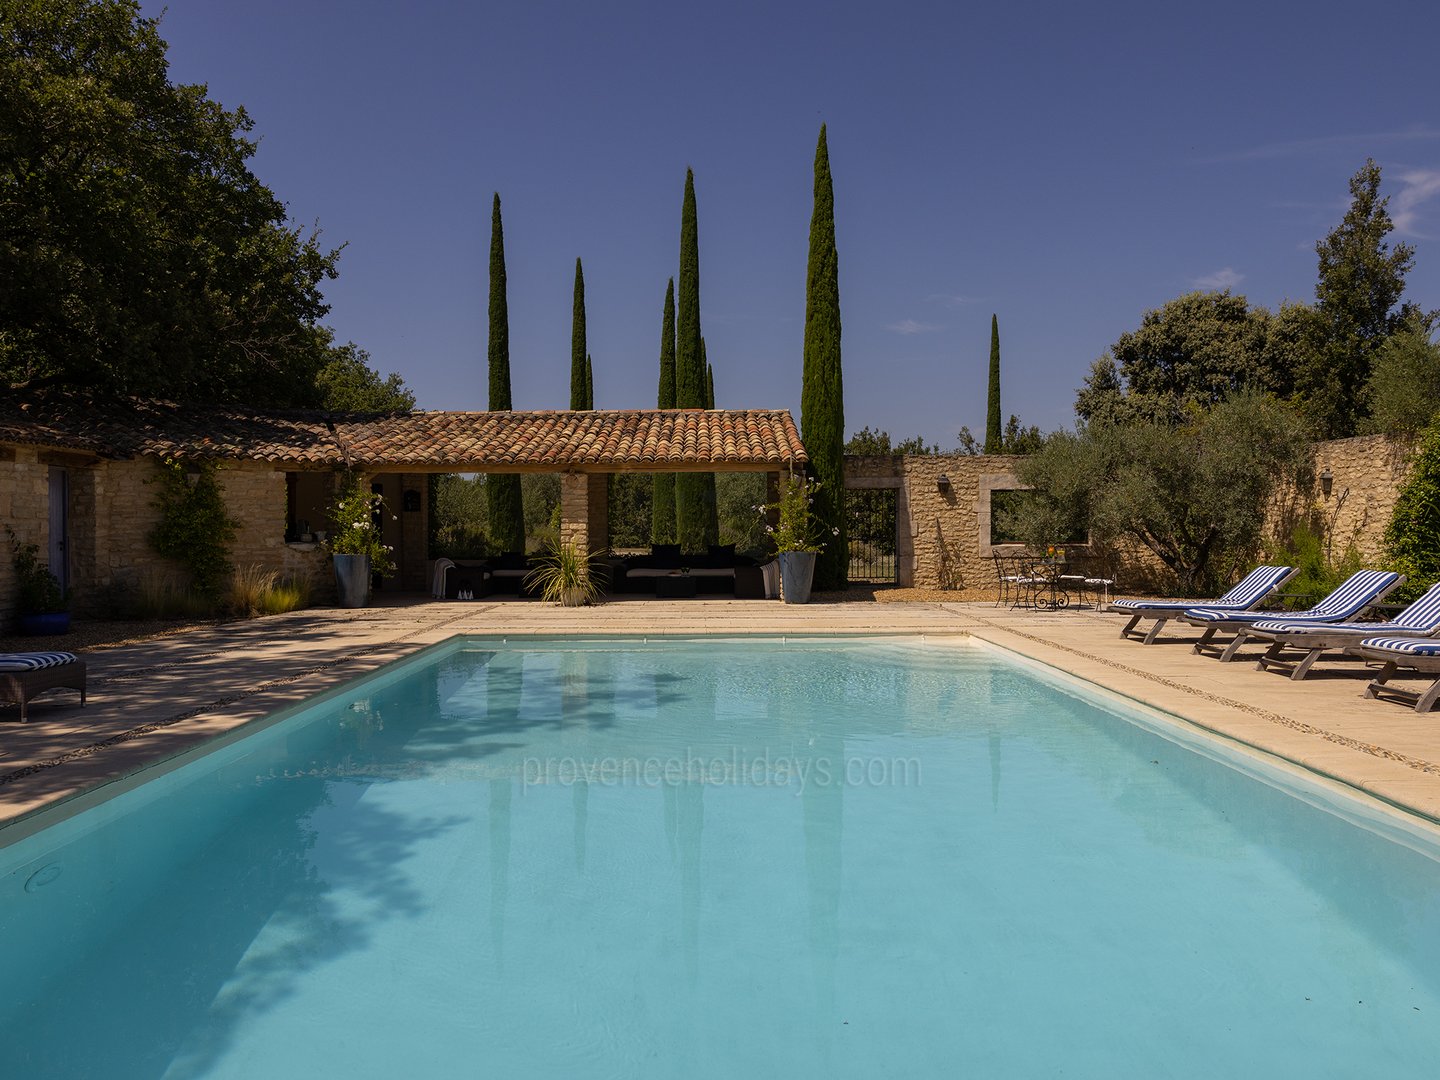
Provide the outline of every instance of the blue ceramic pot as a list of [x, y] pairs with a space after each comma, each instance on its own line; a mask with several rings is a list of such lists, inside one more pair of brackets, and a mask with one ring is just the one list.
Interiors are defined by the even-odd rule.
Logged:
[[51, 612], [49, 613], [25, 615], [20, 617], [20, 632], [25, 635], [58, 635], [68, 632], [70, 625], [70, 612]]

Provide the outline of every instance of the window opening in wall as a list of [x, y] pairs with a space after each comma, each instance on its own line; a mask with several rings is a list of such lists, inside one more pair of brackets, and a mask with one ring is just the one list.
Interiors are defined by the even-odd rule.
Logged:
[[[989, 542], [991, 546], [1026, 543], [1026, 539], [1019, 531], [1025, 519], [1025, 500], [1029, 493], [1027, 489], [992, 489], [989, 493], [990, 531]], [[1045, 543], [1083, 545], [1090, 540], [1086, 529], [1070, 529], [1063, 535], [1046, 538]]]
[[291, 543], [314, 542], [322, 540], [328, 528], [327, 511], [331, 498], [328, 473], [302, 472], [285, 472], [286, 492], [286, 510], [285, 541]]
[[996, 545], [1018, 543], [1023, 543], [1024, 539], [1015, 527], [1021, 508], [1021, 504], [1025, 491], [1017, 489], [1011, 490], [999, 489], [990, 491], [990, 545]]

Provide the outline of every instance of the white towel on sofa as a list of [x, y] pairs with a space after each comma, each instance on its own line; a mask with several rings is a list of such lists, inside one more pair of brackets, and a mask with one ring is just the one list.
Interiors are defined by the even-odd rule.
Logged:
[[432, 596], [437, 599], [444, 599], [446, 592], [446, 583], [447, 571], [456, 565], [453, 561], [447, 558], [440, 558], [435, 561], [432, 588]]
[[762, 565], [761, 569], [764, 586], [764, 595], [766, 599], [777, 599], [780, 595], [780, 577], [778, 560], [772, 560]]

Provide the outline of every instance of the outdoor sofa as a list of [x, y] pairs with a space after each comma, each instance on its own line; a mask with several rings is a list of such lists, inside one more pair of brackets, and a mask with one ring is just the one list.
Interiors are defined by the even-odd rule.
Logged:
[[739, 599], [764, 599], [766, 594], [761, 567], [754, 558], [736, 553], [734, 545], [710, 545], [705, 553], [684, 554], [679, 544], [655, 544], [648, 554], [628, 556], [615, 561], [611, 586], [612, 593], [656, 594], [658, 580], [683, 573], [694, 579], [696, 594], [732, 594]]

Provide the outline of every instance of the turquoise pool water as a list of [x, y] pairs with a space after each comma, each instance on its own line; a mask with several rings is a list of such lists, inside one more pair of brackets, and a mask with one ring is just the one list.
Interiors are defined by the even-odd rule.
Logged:
[[1433, 1077], [1440, 1055], [1440, 857], [1432, 834], [1248, 766], [1242, 769], [1155, 731], [1147, 719], [978, 647], [898, 641], [470, 642], [377, 679], [0, 851], [0, 1017], [5, 1075], [36, 1077], [923, 1077]]

